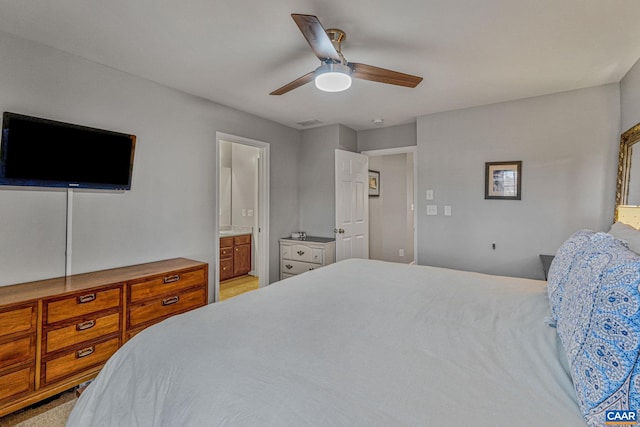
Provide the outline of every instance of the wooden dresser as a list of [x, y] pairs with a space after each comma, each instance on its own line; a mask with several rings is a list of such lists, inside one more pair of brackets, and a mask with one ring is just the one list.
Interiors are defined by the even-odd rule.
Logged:
[[108, 358], [125, 342], [143, 329], [171, 316], [206, 305], [208, 300], [208, 264], [183, 258], [168, 260], [9, 286], [0, 287], [0, 417], [63, 391], [95, 377]]

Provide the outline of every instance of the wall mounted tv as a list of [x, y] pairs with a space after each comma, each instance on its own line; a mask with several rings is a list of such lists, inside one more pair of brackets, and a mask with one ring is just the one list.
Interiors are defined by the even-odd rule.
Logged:
[[3, 112], [2, 135], [0, 146], [0, 185], [17, 186], [72, 188], [111, 190], [130, 190], [131, 184], [136, 136], [131, 135], [8, 112]]

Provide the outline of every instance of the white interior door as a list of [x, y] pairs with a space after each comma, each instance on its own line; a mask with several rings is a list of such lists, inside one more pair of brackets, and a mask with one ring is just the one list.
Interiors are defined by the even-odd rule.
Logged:
[[341, 150], [335, 150], [335, 170], [336, 250], [336, 261], [351, 258], [368, 258], [369, 254], [368, 205], [368, 156], [360, 154]]

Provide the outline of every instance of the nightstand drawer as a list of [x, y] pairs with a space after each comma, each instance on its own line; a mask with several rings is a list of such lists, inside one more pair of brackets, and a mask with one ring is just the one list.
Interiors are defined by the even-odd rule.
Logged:
[[205, 276], [204, 269], [184, 272], [178, 271], [146, 281], [130, 285], [130, 302], [142, 301], [146, 299], [158, 297], [162, 295], [175, 293], [181, 290], [201, 284], [205, 282]]
[[46, 346], [45, 353], [50, 353], [82, 342], [91, 340], [120, 331], [120, 313], [116, 312], [105, 316], [83, 320], [68, 326], [52, 330], [46, 332]]
[[35, 335], [30, 335], [16, 339], [0, 344], [0, 368], [5, 368], [9, 366], [23, 362], [33, 361], [35, 356]]
[[313, 263], [305, 262], [290, 260], [282, 260], [281, 269], [282, 273], [293, 274], [299, 274], [308, 271], [316, 269], [321, 267], [321, 265]]
[[44, 303], [47, 322], [49, 324], [77, 317], [120, 306], [121, 298], [121, 288], [117, 287], [107, 290], [85, 291], [63, 299], [46, 301]]
[[34, 367], [30, 365], [16, 370], [0, 374], [0, 402], [7, 398], [19, 395], [33, 390], [34, 386]]
[[313, 249], [307, 246], [303, 245], [291, 245], [290, 248], [289, 259], [298, 261], [309, 262], [313, 262]]
[[131, 307], [129, 311], [129, 320], [128, 327], [132, 328], [145, 323], [159, 320], [182, 311], [186, 311], [206, 304], [205, 297], [205, 289], [203, 287], [193, 291], [166, 296], [166, 297], [150, 301]]
[[76, 374], [93, 367], [103, 364], [119, 347], [119, 338], [116, 337], [109, 340], [93, 344], [71, 351], [44, 363], [44, 382], [47, 384], [58, 379]]
[[28, 306], [15, 309], [6, 310], [0, 312], [0, 337], [17, 333], [35, 331], [36, 315], [36, 305], [33, 304]]

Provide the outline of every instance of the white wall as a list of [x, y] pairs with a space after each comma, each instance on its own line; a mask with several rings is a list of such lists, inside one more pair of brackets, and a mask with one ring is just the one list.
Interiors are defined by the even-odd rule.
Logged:
[[[543, 278], [538, 254], [553, 254], [565, 239], [580, 228], [607, 230], [612, 222], [618, 147], [620, 109], [619, 84], [603, 86], [419, 117], [417, 123], [418, 167], [418, 245], [419, 263], [495, 274], [535, 278]], [[484, 200], [484, 162], [523, 160], [522, 201]], [[426, 216], [426, 189], [434, 189], [435, 199], [427, 203], [438, 205], [438, 216]], [[452, 205], [452, 217], [443, 217], [442, 211], [444, 205]], [[496, 251], [491, 249], [491, 242], [496, 242]]]
[[416, 122], [407, 124], [360, 131], [357, 134], [357, 151], [361, 152], [365, 151], [392, 148], [415, 146], [417, 142], [416, 131]]
[[[214, 218], [217, 208], [215, 200], [217, 169], [215, 162], [215, 132], [219, 131], [271, 143], [271, 241], [270, 280], [278, 280], [278, 238], [298, 228], [297, 164], [300, 133], [296, 130], [235, 110], [194, 97], [60, 51], [0, 33], [0, 106], [3, 111], [10, 111], [118, 131], [136, 134], [137, 139], [132, 190], [121, 194], [76, 193], [74, 199], [73, 272], [83, 272], [175, 257], [188, 257], [212, 263], [218, 258], [214, 252]], [[60, 276], [64, 274], [65, 226], [65, 192], [0, 190], [0, 272], [0, 285]]]
[[[409, 263], [413, 261], [413, 214], [410, 210], [410, 206], [413, 201], [413, 183], [410, 176], [413, 175], [413, 153], [403, 153], [369, 157], [369, 169], [380, 172], [380, 197], [369, 197], [369, 257], [374, 259], [402, 263]], [[399, 255], [400, 248], [404, 251], [404, 256]]]
[[335, 149], [340, 149], [355, 152], [357, 147], [357, 134], [354, 130], [343, 125], [329, 125], [303, 131], [298, 162], [298, 195], [300, 210], [300, 231], [304, 231], [310, 236], [335, 237], [333, 230], [335, 226]]
[[232, 226], [253, 227], [257, 213], [257, 194], [258, 190], [257, 185], [258, 161], [259, 149], [255, 147], [234, 143], [232, 146], [232, 175], [231, 196]]
[[628, 72], [620, 82], [621, 112], [620, 134], [639, 123], [640, 121], [640, 59]]

